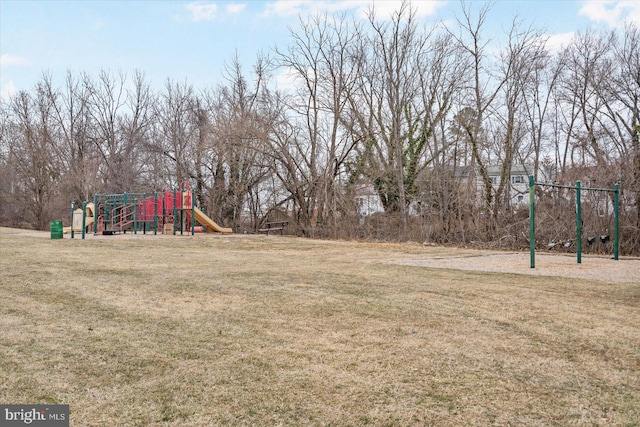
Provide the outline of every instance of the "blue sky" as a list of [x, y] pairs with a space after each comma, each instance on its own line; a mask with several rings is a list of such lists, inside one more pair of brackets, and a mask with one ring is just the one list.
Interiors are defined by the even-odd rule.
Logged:
[[[101, 69], [130, 73], [136, 69], [143, 71], [153, 87], [161, 88], [167, 78], [187, 82], [201, 90], [221, 83], [224, 64], [230, 62], [237, 53], [247, 73], [259, 52], [266, 52], [275, 45], [284, 46], [288, 43], [289, 26], [297, 27], [298, 17], [319, 11], [344, 12], [361, 18], [372, 0], [347, 0], [325, 1], [312, 0], [232, 1], [131, 1], [99, 0], [77, 1], [49, 0], [0, 0], [0, 95], [5, 97], [20, 90], [30, 90], [46, 70], [51, 74], [55, 83], [62, 84], [68, 69], [74, 73], [87, 72], [94, 75]], [[572, 34], [590, 27], [613, 28], [621, 25], [624, 18], [640, 24], [640, 0], [613, 1], [593, 0], [496, 0], [487, 23], [496, 34], [507, 28], [516, 12], [525, 22], [544, 29], [554, 43], [566, 42]], [[458, 0], [426, 1], [413, 1], [421, 20], [428, 25], [439, 21], [450, 22], [461, 9]], [[374, 0], [380, 17], [386, 16], [400, 5], [400, 0]], [[485, 0], [470, 0], [471, 6], [476, 9], [484, 5]]]

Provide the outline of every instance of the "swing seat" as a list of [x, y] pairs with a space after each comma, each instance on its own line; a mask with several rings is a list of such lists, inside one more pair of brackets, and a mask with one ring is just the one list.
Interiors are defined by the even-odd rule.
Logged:
[[600, 236], [600, 239], [602, 243], [607, 243], [611, 240], [610, 239], [609, 235], [604, 235]]
[[571, 245], [571, 241], [568, 241], [564, 243], [564, 247], [567, 248], [569, 248]]
[[593, 237], [588, 237], [587, 240], [588, 244], [591, 245], [595, 242], [596, 238], [595, 236], [591, 236]]

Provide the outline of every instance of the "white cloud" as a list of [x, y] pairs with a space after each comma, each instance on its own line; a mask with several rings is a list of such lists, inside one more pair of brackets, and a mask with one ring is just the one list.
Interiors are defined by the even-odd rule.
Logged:
[[546, 48], [552, 52], [559, 52], [565, 47], [569, 45], [575, 36], [575, 32], [568, 32], [566, 33], [560, 33], [549, 35], [545, 44]]
[[278, 0], [274, 2], [268, 3], [265, 8], [265, 16], [294, 16], [302, 13], [310, 8], [310, 5], [314, 3], [309, 0]]
[[3, 84], [0, 90], [0, 99], [4, 99], [7, 100], [14, 95], [15, 95], [16, 91], [13, 81], [9, 81], [5, 84]]
[[246, 3], [244, 4], [230, 4], [226, 6], [226, 12], [230, 14], [235, 14], [240, 12], [246, 8]]
[[186, 9], [191, 13], [191, 20], [196, 22], [203, 21], [211, 21], [215, 19], [218, 6], [217, 4], [208, 3], [204, 2], [194, 2], [186, 5]]
[[[308, 14], [312, 14], [320, 12], [333, 13], [347, 11], [355, 12], [361, 18], [365, 17], [367, 12], [373, 7], [378, 17], [383, 19], [387, 19], [395, 12], [399, 10], [403, 0], [344, 0], [332, 1], [324, 0], [320, 1], [316, 0], [277, 0], [266, 4], [265, 10], [265, 16], [292, 16]], [[410, 4], [415, 9], [417, 17], [423, 17], [431, 15], [440, 7], [441, 7], [447, 2], [439, 0], [433, 1], [415, 1]]]
[[612, 0], [584, 0], [578, 13], [593, 21], [606, 23], [611, 27], [619, 27], [626, 21], [630, 21], [640, 25], [640, 3], [636, 0], [622, 0], [618, 1]]
[[4, 68], [6, 67], [13, 66], [28, 65], [30, 62], [25, 58], [8, 54], [4, 54], [0, 56], [0, 67]]
[[[399, 11], [402, 4], [402, 0], [373, 0], [373, 5], [375, 9], [377, 16], [383, 19], [389, 19], [395, 12]], [[417, 17], [424, 17], [433, 15], [437, 9], [445, 5], [446, 1], [413, 1], [411, 6], [415, 11]]]
[[297, 85], [299, 78], [298, 73], [293, 69], [289, 67], [284, 67], [286, 68], [281, 69], [279, 73], [274, 76], [274, 83], [277, 89], [284, 92], [288, 92], [294, 89]]

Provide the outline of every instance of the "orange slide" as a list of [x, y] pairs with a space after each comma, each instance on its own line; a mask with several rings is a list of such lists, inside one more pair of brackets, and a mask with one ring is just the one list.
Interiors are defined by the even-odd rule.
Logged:
[[233, 233], [232, 229], [230, 228], [221, 227], [216, 223], [197, 207], [194, 207], [194, 216], [197, 222], [207, 227], [207, 231], [217, 232], [222, 233]]

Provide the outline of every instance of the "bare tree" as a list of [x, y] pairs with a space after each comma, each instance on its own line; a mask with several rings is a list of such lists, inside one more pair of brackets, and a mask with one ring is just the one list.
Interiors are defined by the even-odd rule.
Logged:
[[605, 131], [599, 120], [600, 116], [605, 108], [604, 99], [600, 96], [608, 79], [609, 70], [611, 65], [607, 57], [612, 45], [612, 34], [602, 36], [592, 31], [588, 31], [576, 37], [568, 47], [566, 53], [567, 65], [562, 77], [562, 87], [564, 98], [572, 112], [570, 125], [567, 129], [570, 147], [570, 160], [572, 165], [599, 164], [603, 166], [610, 162], [610, 152], [604, 144], [608, 142], [601, 137]]
[[[291, 169], [290, 174], [304, 176], [300, 186], [296, 186], [294, 198], [300, 210], [301, 226], [306, 229], [314, 229], [327, 221], [335, 231], [338, 199], [341, 193], [338, 189], [337, 180], [355, 145], [341, 124], [347, 103], [346, 95], [356, 82], [358, 68], [351, 63], [350, 48], [360, 35], [357, 27], [349, 25], [344, 16], [330, 18], [325, 15], [312, 17], [307, 22], [301, 21], [298, 33], [292, 30], [293, 43], [284, 51], [276, 49], [278, 65], [288, 72], [297, 83], [296, 92], [285, 100], [291, 113], [288, 118], [295, 120], [301, 132], [296, 132], [296, 137], [290, 140], [288, 152], [281, 154], [281, 165], [296, 166], [296, 174]], [[291, 162], [297, 157], [300, 162]]]
[[216, 210], [224, 221], [236, 228], [240, 226], [246, 206], [249, 206], [249, 215], [252, 229], [256, 230], [260, 221], [261, 205], [260, 201], [261, 193], [256, 190], [268, 174], [268, 169], [264, 162], [262, 151], [269, 131], [269, 117], [264, 105], [270, 94], [266, 87], [268, 78], [268, 59], [264, 57], [257, 57], [251, 77], [245, 76], [237, 55], [231, 64], [226, 67], [226, 84], [221, 86], [208, 97], [211, 136], [207, 150], [209, 167], [213, 181], [208, 190]]
[[[470, 6], [462, 1], [462, 18], [457, 20], [461, 33], [455, 36], [461, 48], [466, 52], [472, 64], [472, 75], [466, 107], [455, 116], [458, 129], [463, 130], [471, 152], [471, 171], [469, 185], [474, 185], [473, 173], [477, 172], [481, 184], [478, 189], [482, 194], [482, 202], [486, 217], [485, 238], [491, 239], [497, 226], [496, 217], [510, 203], [510, 177], [513, 164], [523, 164], [528, 156], [522, 151], [527, 137], [531, 138], [526, 123], [526, 91], [535, 81], [535, 70], [544, 68], [544, 44], [539, 32], [530, 27], [521, 30], [522, 24], [517, 17], [513, 19], [506, 46], [494, 61], [487, 52], [488, 41], [483, 40], [483, 31], [491, 4], [484, 5], [474, 17]], [[494, 182], [490, 173], [491, 166], [499, 168], [499, 175]]]
[[120, 74], [116, 77], [104, 70], [99, 73], [97, 81], [92, 80], [87, 74], [83, 75], [83, 83], [88, 95], [89, 114], [91, 118], [91, 126], [87, 136], [99, 151], [101, 156], [101, 174], [105, 190], [114, 192], [135, 191], [144, 185], [136, 180], [145, 172], [145, 159], [142, 149], [151, 124], [150, 109], [153, 101], [153, 97], [142, 73], [137, 71], [132, 78], [132, 88], [128, 89], [126, 75]]
[[494, 111], [496, 138], [494, 150], [494, 157], [500, 165], [499, 185], [495, 188], [495, 203], [493, 207], [493, 214], [496, 218], [502, 209], [509, 206], [511, 201], [511, 170], [515, 165], [526, 166], [527, 161], [531, 159], [525, 144], [526, 139], [532, 139], [534, 151], [534, 165], [540, 149], [540, 138], [531, 133], [527, 121], [527, 97], [529, 88], [535, 85], [538, 73], [546, 67], [546, 52], [544, 48], [544, 41], [541, 34], [530, 27], [520, 30], [523, 26], [517, 17], [512, 22], [511, 29], [508, 36], [507, 47], [501, 54], [499, 66], [499, 80], [502, 85], [501, 96], [502, 102], [495, 106], [500, 111]]
[[15, 226], [18, 207], [14, 200], [16, 191], [16, 187], [18, 179], [13, 165], [16, 160], [12, 147], [17, 139], [16, 134], [17, 129], [15, 123], [10, 102], [0, 97], [0, 223], [2, 224]]
[[450, 125], [452, 109], [456, 106], [464, 90], [465, 78], [468, 74], [469, 62], [464, 59], [463, 53], [449, 33], [444, 33], [431, 42], [428, 54], [423, 56], [424, 60], [420, 67], [421, 93], [420, 105], [424, 106], [424, 123], [428, 124], [431, 143], [426, 145], [426, 151], [422, 169], [432, 166], [426, 170], [418, 170], [421, 211], [424, 216], [423, 226], [428, 237], [438, 241], [450, 241], [453, 233], [465, 234], [465, 226], [462, 216], [468, 197], [461, 183], [468, 161], [465, 143], [460, 150], [460, 134], [451, 139]]
[[45, 229], [52, 214], [60, 213], [55, 211], [56, 205], [59, 200], [60, 191], [59, 182], [63, 173], [59, 159], [56, 155], [57, 128], [53, 119], [51, 99], [47, 95], [44, 85], [38, 84], [35, 89], [35, 96], [31, 96], [26, 92], [20, 92], [12, 98], [10, 105], [13, 122], [11, 126], [11, 141], [5, 154], [8, 164], [12, 168], [15, 181], [12, 193], [12, 199], [17, 208], [17, 214], [26, 222], [38, 229]]
[[506, 80], [505, 76], [495, 78], [488, 68], [486, 48], [489, 42], [483, 40], [483, 29], [492, 4], [487, 4], [482, 7], [474, 19], [471, 9], [465, 2], [461, 0], [462, 17], [457, 20], [460, 30], [460, 34], [451, 33], [456, 39], [461, 49], [469, 56], [471, 64], [471, 84], [469, 88], [468, 109], [464, 115], [457, 114], [457, 124], [465, 133], [470, 147], [471, 157], [471, 172], [469, 182], [472, 186], [474, 176], [473, 173], [477, 167], [484, 193], [483, 201], [487, 214], [492, 210], [494, 203], [494, 191], [488, 168], [489, 164], [488, 153], [483, 154], [483, 150], [487, 150], [487, 140], [485, 130], [485, 121], [491, 107], [498, 96]]
[[77, 203], [88, 199], [101, 190], [99, 186], [98, 168], [100, 160], [95, 146], [88, 140], [88, 134], [90, 123], [89, 111], [87, 103], [88, 99], [84, 86], [71, 73], [67, 72], [65, 85], [61, 91], [54, 87], [50, 76], [44, 76], [42, 80], [42, 87], [52, 106], [52, 117], [60, 133], [60, 139], [57, 154], [65, 169], [64, 183], [65, 191]]
[[150, 148], [160, 154], [164, 158], [157, 161], [156, 175], [161, 174], [163, 177], [160, 182], [164, 181], [164, 185], [174, 189], [182, 182], [195, 174], [194, 165], [194, 159], [196, 155], [195, 144], [197, 124], [197, 112], [192, 108], [197, 101], [192, 87], [186, 83], [175, 82], [167, 80], [163, 90], [158, 97], [158, 101], [153, 107], [156, 129], [156, 138], [150, 142]]
[[436, 39], [432, 47], [433, 31], [422, 30], [418, 25], [415, 13], [408, 2], [403, 2], [398, 12], [394, 13], [390, 21], [378, 21], [373, 10], [369, 13], [369, 28], [371, 32], [358, 47], [354, 55], [360, 62], [358, 69], [361, 75], [359, 83], [349, 95], [349, 110], [350, 130], [361, 143], [358, 148], [358, 158], [354, 168], [354, 173], [363, 175], [372, 181], [386, 211], [400, 213], [401, 234], [406, 233], [409, 207], [418, 194], [417, 181], [421, 171], [430, 163], [438, 149], [433, 146], [434, 125], [446, 115], [451, 106], [451, 86], [447, 80], [452, 76], [441, 68], [451, 52], [441, 47]]
[[[550, 150], [557, 146], [545, 141], [553, 140], [554, 128], [553, 120], [554, 96], [558, 83], [559, 78], [564, 66], [561, 55], [554, 56], [549, 51], [545, 50], [538, 55], [536, 59], [530, 66], [530, 80], [524, 85], [524, 107], [526, 111], [526, 118], [530, 140], [530, 146], [528, 150], [533, 156], [533, 174], [535, 179], [539, 180], [538, 173], [542, 167], [541, 162], [545, 155], [550, 160]], [[558, 171], [554, 163], [552, 171], [546, 171], [544, 179], [554, 179]]]
[[[610, 60], [606, 83], [600, 94], [604, 104], [601, 121], [607, 139], [611, 141], [611, 146], [606, 149], [615, 153], [615, 163], [620, 164], [615, 169], [620, 172], [609, 179], [606, 183], [611, 186], [614, 182], [620, 182], [623, 189], [622, 197], [627, 209], [623, 210], [624, 232], [630, 250], [637, 250], [640, 246], [640, 196], [640, 27], [630, 23], [624, 27], [621, 33], [617, 33], [612, 41], [613, 47]], [[631, 205], [635, 205], [635, 219], [627, 218]]]

